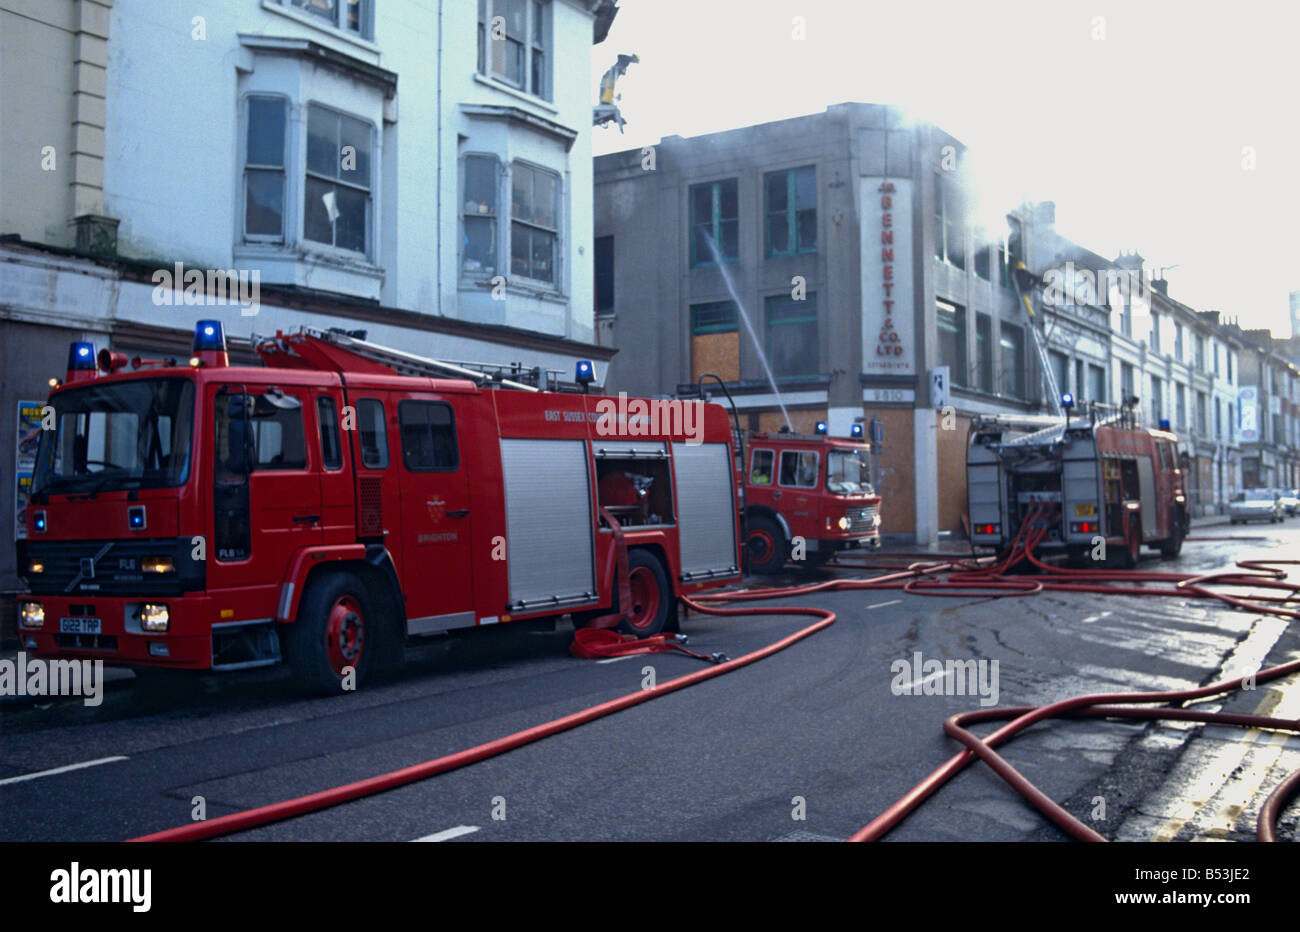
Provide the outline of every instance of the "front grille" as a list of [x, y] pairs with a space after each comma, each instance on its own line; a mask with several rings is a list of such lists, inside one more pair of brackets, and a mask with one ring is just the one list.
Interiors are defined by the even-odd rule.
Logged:
[[868, 505], [858, 508], [851, 508], [846, 512], [850, 523], [850, 533], [869, 533], [876, 530], [875, 517], [878, 509], [876, 505]]
[[[165, 596], [200, 590], [204, 587], [205, 574], [203, 561], [192, 559], [189, 538], [164, 538], [160, 539], [90, 540], [26, 540], [20, 554], [19, 573], [26, 578], [30, 591], [35, 594], [47, 594]], [[146, 575], [140, 569], [141, 559], [153, 556], [171, 556], [177, 572], [160, 576]], [[28, 563], [34, 560], [44, 563], [44, 572], [37, 574], [26, 573]]]

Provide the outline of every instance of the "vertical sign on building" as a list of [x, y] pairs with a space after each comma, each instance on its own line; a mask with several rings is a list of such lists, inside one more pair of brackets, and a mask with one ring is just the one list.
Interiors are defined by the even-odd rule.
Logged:
[[863, 305], [863, 372], [876, 375], [915, 375], [915, 362], [912, 242], [912, 181], [873, 177], [862, 178], [861, 263]]
[[26, 538], [25, 523], [25, 513], [30, 494], [33, 473], [41, 432], [43, 401], [19, 401], [17, 405], [15, 461], [14, 479], [15, 483], [15, 539]]
[[1257, 442], [1259, 438], [1258, 417], [1258, 392], [1256, 386], [1241, 386], [1238, 393], [1240, 420], [1240, 440], [1245, 443]]

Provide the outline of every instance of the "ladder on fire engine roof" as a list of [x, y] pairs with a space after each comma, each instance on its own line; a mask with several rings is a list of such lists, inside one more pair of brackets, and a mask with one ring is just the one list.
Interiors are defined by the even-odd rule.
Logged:
[[[468, 379], [478, 385], [491, 384], [532, 392], [541, 392], [542, 388], [503, 378], [504, 367], [493, 367], [487, 364], [470, 364], [462, 365], [421, 356], [368, 341], [336, 329], [317, 331], [304, 328], [302, 332], [376, 362], [388, 366], [401, 375], [429, 377], [456, 377]], [[512, 374], [527, 374], [526, 369]]]
[[1033, 343], [1050, 397], [1057, 410], [1064, 411], [1059, 390], [1047, 352], [1038, 334], [1032, 300], [1032, 288], [1026, 289], [1022, 288], [1021, 275], [1028, 277], [1028, 272], [1023, 262], [1017, 262], [1016, 269], [1011, 276], [1019, 299], [1027, 314], [1027, 328]]
[[[1028, 430], [1023, 435], [999, 442], [997, 446], [1006, 448], [1043, 446], [1061, 440], [1064, 436], [1067, 423], [1065, 417], [1022, 415], [994, 415], [977, 417], [971, 427], [976, 431], [1000, 428], [1006, 430]], [[1136, 423], [1129, 424], [1126, 410], [1102, 405], [1094, 405], [1091, 417], [1076, 417], [1069, 422], [1070, 429], [1089, 428], [1111, 424], [1137, 427]]]

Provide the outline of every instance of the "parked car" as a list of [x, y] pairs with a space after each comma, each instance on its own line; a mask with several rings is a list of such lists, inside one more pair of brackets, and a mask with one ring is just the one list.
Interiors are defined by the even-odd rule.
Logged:
[[1253, 520], [1266, 520], [1272, 523], [1283, 521], [1283, 506], [1276, 490], [1265, 488], [1254, 488], [1236, 492], [1229, 504], [1229, 515], [1231, 524], [1244, 523]]
[[1280, 501], [1287, 516], [1294, 516], [1300, 512], [1300, 489], [1278, 489]]

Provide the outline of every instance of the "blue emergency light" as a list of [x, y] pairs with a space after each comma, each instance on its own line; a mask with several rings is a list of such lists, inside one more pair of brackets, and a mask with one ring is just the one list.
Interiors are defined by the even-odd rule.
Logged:
[[862, 438], [863, 434], [863, 428], [861, 423], [854, 423], [851, 428], [851, 436], [856, 439]]
[[193, 343], [192, 356], [190, 362], [191, 366], [222, 367], [229, 365], [224, 328], [219, 320], [201, 320], [196, 323]]
[[67, 368], [70, 371], [82, 371], [87, 370], [94, 371], [97, 365], [94, 344], [90, 342], [73, 342], [70, 346]]
[[828, 430], [827, 422], [823, 421], [817, 421], [815, 427], [815, 433], [820, 436], [826, 434]]
[[1062, 408], [1067, 410], [1073, 408], [1075, 402], [1073, 394], [1069, 392], [1063, 392], [1060, 397], [1060, 401]]
[[36, 531], [42, 533], [47, 530], [47, 516], [45, 510], [34, 511], [34, 527]]
[[594, 368], [592, 362], [587, 360], [579, 360], [575, 366], [575, 380], [578, 384], [583, 385], [591, 384], [594, 380]]
[[1171, 421], [1167, 418], [1161, 418], [1159, 421], [1159, 429], [1165, 431], [1169, 431], [1171, 428]]
[[222, 324], [215, 320], [199, 320], [196, 325], [193, 344], [193, 352], [196, 354], [202, 351], [215, 351], [222, 352], [226, 351], [226, 343]]

